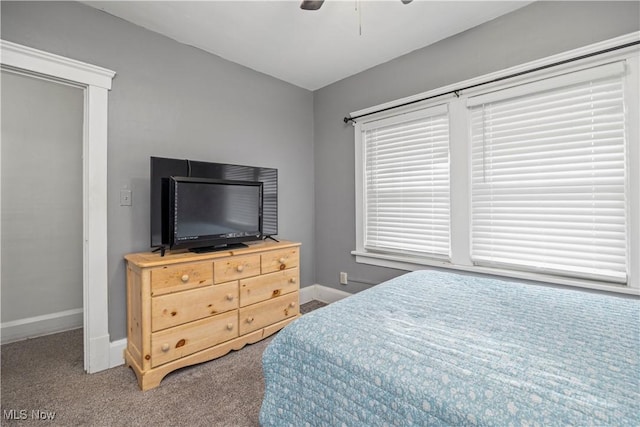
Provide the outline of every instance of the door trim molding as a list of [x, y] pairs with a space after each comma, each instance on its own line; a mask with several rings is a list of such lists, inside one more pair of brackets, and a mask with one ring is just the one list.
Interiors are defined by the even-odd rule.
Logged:
[[75, 85], [82, 88], [84, 93], [83, 152], [83, 305], [84, 343], [84, 368], [89, 374], [110, 368], [110, 343], [108, 325], [107, 225], [107, 141], [108, 95], [115, 72], [107, 69], [0, 39], [0, 62], [3, 68], [8, 68], [56, 82]]

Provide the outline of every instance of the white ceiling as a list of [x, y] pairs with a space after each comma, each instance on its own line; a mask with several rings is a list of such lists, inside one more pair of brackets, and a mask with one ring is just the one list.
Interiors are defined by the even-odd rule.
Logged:
[[237, 1], [84, 1], [89, 5], [148, 29], [165, 35], [182, 43], [194, 46], [228, 60], [307, 89], [314, 90], [448, 37], [527, 5], [532, 1], [446, 1], [416, 0], [405, 6], [398, 0], [326, 0], [319, 11], [307, 11], [300, 9], [298, 0], [272, 1]]

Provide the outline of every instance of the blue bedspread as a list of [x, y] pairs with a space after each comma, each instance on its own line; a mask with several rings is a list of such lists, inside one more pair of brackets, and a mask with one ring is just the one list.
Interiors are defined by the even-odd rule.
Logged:
[[303, 316], [278, 333], [264, 353], [263, 360], [266, 388], [259, 421], [264, 426], [387, 426], [399, 425], [588, 426], [640, 426], [640, 300], [579, 291], [521, 284], [448, 273], [421, 271], [407, 274]]

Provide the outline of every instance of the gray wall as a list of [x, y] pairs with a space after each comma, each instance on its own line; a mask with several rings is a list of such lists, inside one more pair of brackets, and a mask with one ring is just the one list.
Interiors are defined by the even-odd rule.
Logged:
[[2, 131], [2, 177], [2, 260], [1, 319], [2, 323], [83, 308], [82, 271], [82, 142], [83, 94], [81, 89], [2, 71], [1, 91]]
[[[546, 1], [533, 4], [480, 26], [328, 86], [314, 92], [314, 148], [316, 199], [316, 249], [316, 282], [354, 293], [370, 286], [362, 282], [379, 283], [404, 272], [356, 263], [350, 252], [355, 248], [354, 134], [353, 126], [344, 124], [342, 120], [348, 113], [471, 78], [638, 30], [640, 29], [639, 2], [552, 2]], [[350, 283], [346, 286], [337, 284], [340, 270], [349, 273]]]
[[[109, 98], [108, 155], [108, 242], [109, 330], [112, 341], [126, 337], [125, 253], [149, 250], [149, 156], [159, 156], [272, 167], [279, 169], [279, 237], [302, 242], [301, 261], [301, 282], [303, 286], [314, 283], [313, 96], [310, 92], [143, 29], [85, 5], [71, 2], [8, 2], [2, 1], [1, 35], [3, 39], [111, 69], [117, 72]], [[133, 207], [120, 207], [119, 192], [124, 188], [132, 189]]]

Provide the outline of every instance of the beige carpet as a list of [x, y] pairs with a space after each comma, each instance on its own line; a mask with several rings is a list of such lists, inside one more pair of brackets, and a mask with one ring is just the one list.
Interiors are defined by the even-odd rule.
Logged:
[[[83, 372], [82, 329], [9, 344], [2, 346], [1, 375], [1, 426], [53, 425], [66, 426], [236, 426], [258, 426], [258, 416], [264, 389], [261, 362], [261, 356], [272, 337], [212, 361], [178, 370], [166, 376], [159, 387], [145, 392], [140, 392], [133, 370], [121, 366], [91, 375]], [[315, 301], [301, 306], [303, 313], [324, 305]], [[45, 418], [53, 415], [53, 420]]]

